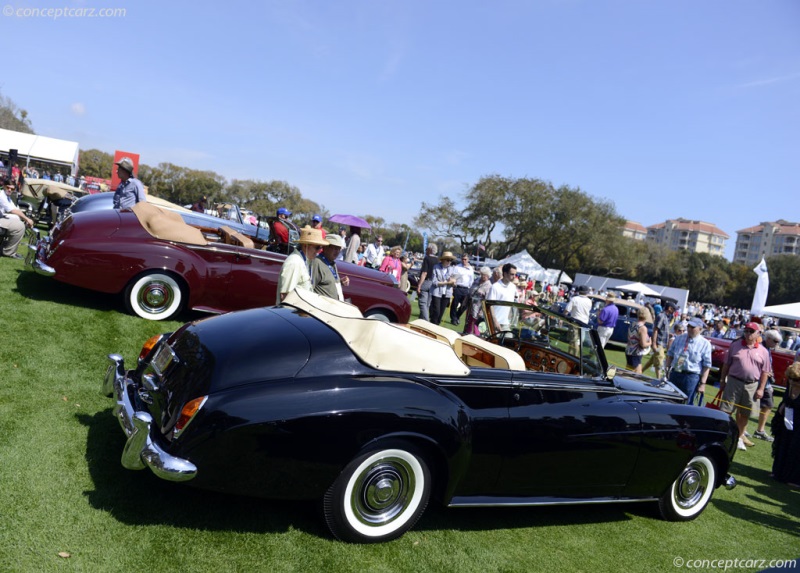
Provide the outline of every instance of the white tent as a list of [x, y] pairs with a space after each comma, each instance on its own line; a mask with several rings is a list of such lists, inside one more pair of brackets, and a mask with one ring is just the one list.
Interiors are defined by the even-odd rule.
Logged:
[[560, 283], [571, 284], [573, 281], [571, 277], [565, 272], [558, 269], [543, 269], [532, 275], [535, 280], [552, 284]]
[[79, 144], [73, 141], [63, 140], [8, 130], [0, 128], [0, 152], [7, 154], [11, 149], [17, 149], [20, 164], [26, 159], [31, 159], [69, 166], [74, 169], [78, 162]]
[[779, 305], [765, 306], [763, 309], [763, 315], [778, 318], [783, 318], [793, 320], [800, 320], [800, 302], [792, 303]]
[[516, 267], [518, 272], [526, 274], [530, 276], [535, 276], [537, 272], [544, 270], [544, 267], [537, 262], [528, 252], [527, 250], [524, 250], [515, 254], [505, 258], [497, 262], [496, 266], [502, 266], [507, 263], [511, 263]]
[[640, 282], [634, 282], [636, 283], [631, 283], [619, 285], [612, 287], [608, 287], [614, 290], [628, 291], [635, 292], [641, 294], [645, 296], [659, 296], [659, 293], [655, 291], [646, 285]]

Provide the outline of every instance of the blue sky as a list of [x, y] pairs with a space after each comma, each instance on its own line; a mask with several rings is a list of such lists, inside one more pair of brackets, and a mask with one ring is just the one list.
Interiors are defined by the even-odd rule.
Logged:
[[[441, 194], [457, 198], [483, 175], [535, 177], [580, 188], [591, 195], [613, 201], [620, 215], [647, 226], [681, 216], [712, 222], [730, 235], [727, 252], [730, 260], [737, 230], [777, 218], [800, 221], [800, 1], [674, 0], [665, 1], [581, 0], [496, 1], [370, 0], [235, 2], [161, 2], [121, 0], [47, 1], [5, 0], [0, 26], [2, 42], [18, 67], [14, 74], [6, 64], [0, 90], [29, 112], [38, 134], [78, 141], [83, 149], [138, 151], [144, 164], [166, 162], [219, 172], [224, 177], [286, 180], [332, 212], [378, 215], [390, 222], [411, 222], [423, 201], [436, 202]], [[124, 17], [25, 17], [33, 9], [49, 8], [124, 8]]]

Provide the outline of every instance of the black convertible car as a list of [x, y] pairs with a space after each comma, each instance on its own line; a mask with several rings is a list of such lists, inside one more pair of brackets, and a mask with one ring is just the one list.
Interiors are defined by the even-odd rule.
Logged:
[[112, 355], [103, 390], [115, 397], [114, 413], [127, 436], [121, 462], [127, 469], [149, 468], [159, 477], [219, 491], [272, 498], [321, 500], [326, 522], [336, 538], [357, 543], [396, 539], [415, 524], [431, 498], [450, 506], [536, 505], [642, 501], [656, 501], [664, 519], [690, 520], [701, 514], [718, 485], [735, 486], [735, 480], [727, 474], [736, 446], [737, 428], [728, 415], [686, 404], [686, 397], [668, 383], [609, 368], [595, 332], [549, 310], [512, 303], [486, 303], [487, 337], [463, 336], [420, 320], [405, 326], [364, 319], [354, 306], [296, 290], [281, 306], [236, 312], [187, 324], [173, 333], [152, 338], [144, 345], [135, 370], [126, 371], [122, 356]]

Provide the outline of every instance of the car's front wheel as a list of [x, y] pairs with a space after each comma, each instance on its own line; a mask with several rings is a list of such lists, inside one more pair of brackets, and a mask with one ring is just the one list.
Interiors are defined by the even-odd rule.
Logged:
[[696, 518], [706, 507], [712, 496], [716, 481], [716, 469], [712, 460], [703, 455], [697, 455], [689, 462], [675, 481], [659, 500], [659, 509], [662, 517], [667, 520], [674, 521], [687, 521]]
[[185, 298], [183, 288], [177, 279], [170, 275], [162, 272], [147, 272], [134, 279], [128, 286], [125, 293], [125, 301], [129, 311], [143, 318], [150, 320], [164, 320], [174, 317], [181, 309]]
[[323, 503], [323, 510], [328, 527], [335, 537], [343, 541], [359, 543], [371, 543], [387, 541], [400, 537], [414, 525], [426, 508], [431, 492], [431, 476], [424, 458], [412, 447], [404, 445], [371, 451], [358, 457], [348, 464], [326, 493]]

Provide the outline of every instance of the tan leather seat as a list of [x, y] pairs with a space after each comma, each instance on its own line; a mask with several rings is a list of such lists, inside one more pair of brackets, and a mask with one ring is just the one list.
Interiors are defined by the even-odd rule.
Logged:
[[521, 356], [512, 350], [487, 341], [473, 335], [465, 335], [457, 339], [454, 344], [454, 349], [456, 353], [467, 366], [496, 368], [522, 371], [526, 370], [525, 363]]
[[227, 226], [223, 226], [219, 228], [224, 243], [253, 249], [255, 248], [255, 244], [253, 240], [245, 235]]

